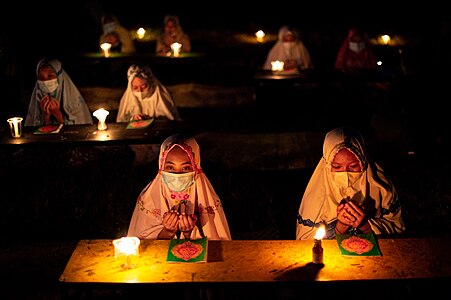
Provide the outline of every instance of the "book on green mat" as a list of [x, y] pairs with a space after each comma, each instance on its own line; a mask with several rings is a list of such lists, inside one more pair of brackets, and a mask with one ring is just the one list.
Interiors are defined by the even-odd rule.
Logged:
[[151, 119], [136, 120], [132, 120], [127, 124], [126, 129], [141, 129], [146, 128], [151, 125], [154, 120], [154, 118], [149, 118]]
[[57, 125], [45, 125], [37, 128], [33, 133], [36, 134], [50, 134], [59, 133], [64, 124], [61, 124]]
[[203, 262], [207, 262], [208, 239], [205, 237], [200, 239], [189, 239], [191, 240], [183, 239], [172, 239], [169, 244], [167, 256], [167, 262], [185, 262], [194, 263]]
[[375, 236], [372, 232], [368, 234], [337, 234], [336, 238], [340, 251], [342, 255], [351, 256], [382, 256]]

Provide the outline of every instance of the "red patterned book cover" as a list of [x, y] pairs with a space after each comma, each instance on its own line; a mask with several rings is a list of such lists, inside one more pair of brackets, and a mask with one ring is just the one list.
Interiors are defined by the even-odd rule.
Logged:
[[340, 251], [342, 255], [351, 256], [382, 256], [374, 234], [370, 233], [371, 234], [337, 234], [336, 238]]
[[167, 262], [191, 262], [189, 263], [207, 262], [207, 258], [208, 242], [207, 237], [203, 237], [205, 238], [188, 240], [184, 239], [172, 239], [169, 244], [167, 258]]

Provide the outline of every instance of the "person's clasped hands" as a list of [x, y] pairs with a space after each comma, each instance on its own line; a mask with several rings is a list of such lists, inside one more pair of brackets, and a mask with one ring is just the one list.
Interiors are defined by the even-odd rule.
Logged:
[[358, 229], [364, 233], [370, 232], [371, 228], [366, 218], [364, 210], [358, 205], [351, 201], [347, 201], [343, 199], [337, 208], [337, 229], [338, 233], [342, 233], [346, 232], [349, 227], [354, 227], [352, 228]]
[[56, 99], [47, 95], [45, 96], [44, 96], [40, 102], [40, 107], [44, 115], [45, 124], [49, 124], [50, 122], [50, 117], [53, 115], [60, 123], [64, 123], [64, 121], [60, 108], [60, 102]]

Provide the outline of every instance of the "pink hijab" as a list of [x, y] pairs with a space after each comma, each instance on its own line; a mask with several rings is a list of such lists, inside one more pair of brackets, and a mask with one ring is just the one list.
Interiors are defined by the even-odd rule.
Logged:
[[[169, 137], [163, 142], [160, 148], [159, 161], [159, 171], [155, 178], [145, 187], [138, 197], [137, 203], [131, 219], [128, 232], [128, 236], [135, 236], [141, 239], [156, 239], [163, 228], [162, 222], [164, 213], [171, 210], [171, 208], [179, 204], [181, 200], [186, 201], [186, 208], [188, 214], [196, 213], [198, 217], [197, 224], [191, 235], [192, 239], [206, 237], [211, 240], [231, 240], [231, 236], [227, 220], [220, 200], [207, 177], [203, 172], [200, 165], [200, 150], [199, 146], [194, 138], [177, 134]], [[194, 183], [185, 191], [181, 192], [172, 192], [163, 182], [161, 174], [168, 152], [175, 147], [179, 147], [186, 152], [195, 171]]]

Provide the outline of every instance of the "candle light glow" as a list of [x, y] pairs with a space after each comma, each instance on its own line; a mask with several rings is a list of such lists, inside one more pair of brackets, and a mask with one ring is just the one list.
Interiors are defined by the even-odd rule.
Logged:
[[263, 42], [264, 40], [265, 34], [262, 30], [258, 30], [255, 34], [258, 42]]
[[173, 55], [174, 57], [178, 57], [179, 56], [182, 45], [182, 44], [176, 42], [171, 44], [171, 48], [173, 52]]
[[284, 62], [282, 61], [271, 61], [271, 70], [274, 71], [283, 71], [284, 69]]
[[145, 29], [141, 27], [141, 29], [140, 27], [137, 31], [137, 35], [139, 39], [143, 39], [145, 35], [146, 31]]
[[92, 114], [98, 119], [98, 130], [106, 130], [107, 128], [106, 122], [106, 118], [109, 114], [110, 113], [106, 110], [102, 108], [97, 110]]
[[112, 45], [109, 43], [102, 43], [100, 46], [104, 53], [105, 58], [106, 57], [109, 57], [110, 55], [109, 51]]
[[132, 256], [139, 256], [139, 246], [140, 242], [139, 238], [135, 237], [122, 237], [122, 238], [114, 240], [113, 243], [115, 251], [115, 258], [125, 256], [126, 260], [125, 265], [124, 263], [123, 268], [128, 269], [132, 268], [133, 267], [132, 262]]
[[13, 117], [8, 119], [7, 120], [7, 121], [9, 124], [11, 131], [11, 135], [12, 137], [17, 138], [21, 137], [22, 133], [22, 124], [23, 118], [21, 117]]

